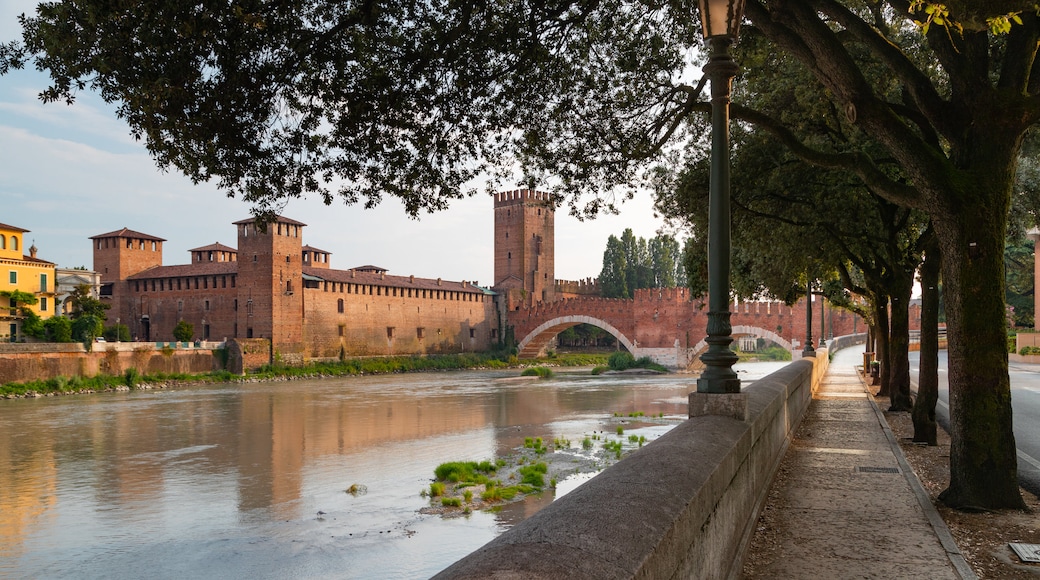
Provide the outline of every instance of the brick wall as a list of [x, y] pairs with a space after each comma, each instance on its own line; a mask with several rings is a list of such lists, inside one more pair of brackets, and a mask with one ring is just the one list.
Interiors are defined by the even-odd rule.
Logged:
[[427, 297], [403, 287], [364, 286], [365, 295], [357, 293], [356, 288], [332, 284], [306, 290], [304, 297], [306, 334], [305, 356], [316, 358], [333, 358], [341, 355], [355, 356], [470, 352], [488, 350], [497, 340], [491, 329], [497, 329], [495, 305], [491, 296], [482, 292], [446, 290], [438, 294], [430, 292]]
[[132, 350], [122, 348], [109, 350], [100, 345], [92, 352], [86, 352], [82, 345], [78, 345], [80, 352], [70, 352], [63, 349], [51, 349], [47, 352], [11, 352], [4, 350], [0, 360], [0, 383], [47, 380], [60, 376], [71, 377], [76, 376], [91, 377], [101, 374], [116, 376], [123, 375], [128, 368], [136, 368], [140, 374], [175, 373], [199, 374], [222, 369], [222, 356], [216, 356], [211, 349], [158, 349], [150, 344], [141, 344]]

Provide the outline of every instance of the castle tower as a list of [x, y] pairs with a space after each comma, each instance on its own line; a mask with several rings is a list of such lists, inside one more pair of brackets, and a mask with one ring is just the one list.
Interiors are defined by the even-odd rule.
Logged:
[[496, 291], [506, 296], [506, 302], [508, 310], [514, 310], [522, 306], [530, 306], [538, 302], [554, 300], [554, 207], [547, 193], [530, 190], [516, 190], [495, 194], [494, 207], [495, 223], [495, 263], [494, 286]]
[[119, 230], [90, 237], [93, 249], [93, 270], [100, 275], [101, 285], [99, 292], [100, 298], [111, 306], [107, 314], [110, 324], [117, 321], [128, 326], [131, 333], [147, 340], [150, 335], [150, 323], [145, 307], [129, 296], [127, 277], [162, 265], [162, 246], [166, 239], [130, 230], [125, 227]]
[[306, 224], [280, 216], [262, 230], [252, 218], [233, 223], [238, 230], [237, 259], [238, 269], [237, 282], [238, 298], [235, 336], [249, 338], [270, 338], [275, 355], [285, 363], [302, 363], [303, 330], [302, 229]]
[[90, 237], [93, 248], [93, 269], [101, 275], [102, 284], [124, 280], [128, 277], [148, 269], [162, 265], [162, 246], [164, 239], [124, 228], [120, 230]]

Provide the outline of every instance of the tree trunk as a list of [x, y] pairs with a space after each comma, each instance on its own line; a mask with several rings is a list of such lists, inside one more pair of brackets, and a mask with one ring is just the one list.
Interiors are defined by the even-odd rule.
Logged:
[[1007, 204], [994, 203], [993, 196], [983, 196], [973, 190], [960, 196], [956, 207], [936, 209], [942, 219], [934, 219], [942, 256], [943, 293], [947, 314], [951, 429], [950, 486], [940, 494], [940, 500], [950, 507], [961, 509], [1025, 508], [1018, 484], [1016, 448], [1013, 430], [1010, 386], [1006, 345], [1006, 325], [1004, 295], [1004, 244]]
[[902, 275], [901, 271], [897, 276], [900, 280], [893, 279], [889, 289], [891, 294], [891, 331], [888, 343], [888, 369], [890, 406], [889, 411], [898, 412], [905, 412], [912, 410], [912, 402], [910, 396], [910, 379], [908, 353], [909, 349], [909, 303], [913, 288], [913, 271]]
[[933, 446], [937, 445], [937, 426], [935, 418], [935, 410], [938, 397], [938, 332], [940, 255], [936, 241], [925, 251], [925, 259], [920, 268], [922, 295], [920, 346], [920, 360], [917, 398], [914, 402], [912, 413], [914, 429], [913, 441]]
[[891, 392], [889, 349], [889, 342], [890, 334], [889, 330], [888, 297], [883, 294], [878, 294], [874, 302], [876, 324], [875, 329], [876, 358], [880, 363], [880, 385], [876, 396], [883, 397], [889, 397]]

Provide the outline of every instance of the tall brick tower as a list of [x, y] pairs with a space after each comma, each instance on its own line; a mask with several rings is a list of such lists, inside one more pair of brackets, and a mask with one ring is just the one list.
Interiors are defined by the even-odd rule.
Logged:
[[234, 223], [238, 233], [238, 255], [236, 336], [247, 338], [270, 338], [275, 355], [284, 362], [294, 364], [302, 362], [303, 338], [302, 229], [306, 224], [280, 216], [272, 223], [267, 224], [265, 231], [258, 227], [253, 219], [242, 220]]
[[494, 206], [495, 218], [495, 263], [494, 286], [496, 291], [506, 296], [507, 310], [514, 310], [522, 306], [530, 306], [541, 301], [551, 301], [555, 299], [554, 257], [554, 208], [547, 193], [530, 190], [516, 190], [495, 194]]
[[151, 322], [148, 318], [148, 305], [143, 298], [136, 300], [129, 297], [127, 277], [162, 265], [162, 246], [165, 239], [123, 228], [119, 230], [90, 237], [93, 249], [93, 269], [100, 274], [102, 285], [100, 291], [101, 298], [111, 306], [107, 314], [109, 324], [119, 323], [127, 325], [131, 334], [145, 340], [150, 340], [150, 326]]

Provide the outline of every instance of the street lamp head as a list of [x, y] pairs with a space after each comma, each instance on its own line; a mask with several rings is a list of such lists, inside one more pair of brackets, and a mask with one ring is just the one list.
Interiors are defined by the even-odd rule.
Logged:
[[710, 39], [716, 37], [726, 37], [736, 44], [744, 9], [745, 0], [699, 0], [702, 28], [702, 32], [705, 39]]

